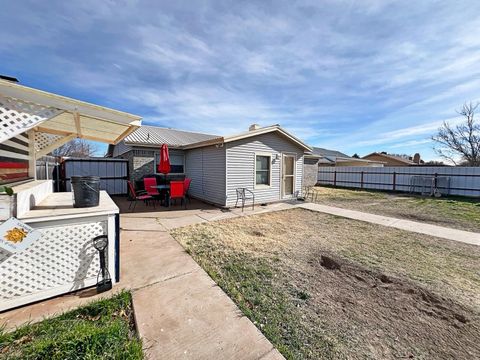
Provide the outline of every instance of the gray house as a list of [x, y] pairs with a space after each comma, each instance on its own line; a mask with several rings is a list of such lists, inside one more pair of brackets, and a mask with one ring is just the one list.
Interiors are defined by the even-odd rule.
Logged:
[[240, 134], [225, 137], [150, 126], [142, 126], [118, 144], [109, 148], [109, 156], [129, 159], [129, 172], [131, 180], [140, 180], [146, 175], [154, 174], [159, 160], [159, 148], [164, 143], [168, 144], [171, 166], [171, 177], [188, 177], [192, 179], [190, 190], [191, 196], [221, 206], [230, 207], [235, 205], [237, 188], [245, 187], [254, 192], [257, 203], [273, 202], [293, 197], [301, 193], [303, 182], [303, 167], [304, 155], [311, 152], [311, 148], [300, 140], [277, 125], [262, 127], [253, 124], [248, 131]]

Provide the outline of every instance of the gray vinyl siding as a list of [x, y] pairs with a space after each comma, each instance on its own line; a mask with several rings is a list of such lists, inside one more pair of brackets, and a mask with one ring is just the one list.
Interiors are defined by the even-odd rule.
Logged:
[[124, 154], [133, 149], [131, 146], [125, 144], [125, 143], [122, 139], [122, 141], [115, 145], [113, 150], [112, 157], [118, 157], [123, 154]]
[[[257, 204], [271, 202], [281, 200], [281, 157], [282, 153], [289, 153], [296, 154], [296, 172], [295, 191], [301, 193], [303, 174], [303, 158], [304, 150], [289, 140], [277, 133], [269, 133], [241, 140], [226, 144], [227, 182], [227, 198], [226, 205], [230, 207], [235, 205], [237, 188], [245, 187], [254, 192], [255, 196], [255, 200]], [[255, 153], [267, 153], [272, 155], [272, 161], [271, 183], [269, 188], [255, 189]], [[279, 159], [275, 160], [278, 153]]]
[[186, 167], [186, 176], [192, 179], [189, 191], [189, 194], [199, 199], [222, 206], [225, 206], [226, 181], [225, 176], [225, 147], [218, 148], [214, 146], [209, 146], [200, 148], [188, 150], [185, 157]]

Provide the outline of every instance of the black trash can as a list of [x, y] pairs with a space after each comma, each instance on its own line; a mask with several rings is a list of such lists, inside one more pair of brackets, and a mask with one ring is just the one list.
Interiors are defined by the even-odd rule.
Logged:
[[71, 183], [74, 201], [74, 207], [77, 208], [94, 207], [99, 205], [100, 178], [96, 176], [71, 176]]

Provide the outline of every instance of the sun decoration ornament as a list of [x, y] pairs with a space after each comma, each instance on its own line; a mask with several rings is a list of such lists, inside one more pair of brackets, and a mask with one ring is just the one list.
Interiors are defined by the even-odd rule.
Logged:
[[18, 227], [14, 227], [13, 229], [7, 230], [6, 234], [4, 235], [4, 239], [11, 242], [16, 243], [21, 243], [28, 234], [28, 232], [27, 231], [23, 229]]

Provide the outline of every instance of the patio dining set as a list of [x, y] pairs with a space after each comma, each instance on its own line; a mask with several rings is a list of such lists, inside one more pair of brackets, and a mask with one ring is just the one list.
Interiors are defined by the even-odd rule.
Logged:
[[158, 185], [156, 177], [145, 177], [143, 180], [144, 186], [144, 190], [135, 190], [135, 189], [131, 181], [127, 181], [128, 185], [130, 203], [129, 206], [129, 210], [133, 206], [132, 211], [134, 213], [137, 201], [143, 201], [147, 206], [152, 204], [155, 209], [156, 202], [166, 207], [169, 207], [179, 199], [186, 210], [186, 203], [189, 198], [188, 191], [192, 180], [189, 177], [179, 181], [171, 181], [168, 183]]

